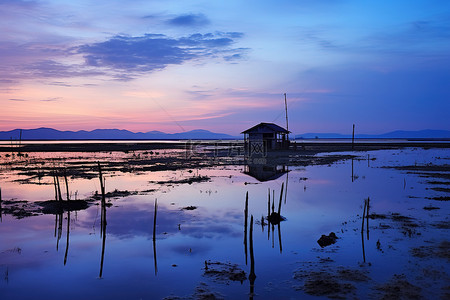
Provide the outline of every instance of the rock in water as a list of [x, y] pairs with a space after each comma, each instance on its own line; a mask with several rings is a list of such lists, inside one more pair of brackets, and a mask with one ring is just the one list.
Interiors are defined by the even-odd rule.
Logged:
[[320, 239], [317, 242], [322, 248], [330, 245], [335, 243], [338, 238], [335, 234], [336, 233], [332, 232], [327, 236], [328, 235], [322, 235]]

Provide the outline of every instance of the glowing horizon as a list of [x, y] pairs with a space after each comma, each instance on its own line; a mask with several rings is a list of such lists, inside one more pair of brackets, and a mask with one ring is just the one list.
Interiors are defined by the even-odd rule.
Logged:
[[349, 133], [354, 122], [359, 132], [382, 133], [395, 130], [450, 129], [447, 115], [450, 110], [450, 94], [446, 78], [450, 78], [450, 46], [448, 42], [450, 3], [443, 1], [397, 1], [393, 3], [364, 3], [354, 0], [348, 0], [319, 3], [315, 1], [230, 1], [218, 3], [196, 0], [182, 1], [81, 1], [63, 4], [55, 0], [42, 1], [9, 0], [0, 2], [0, 101], [2, 108], [0, 131], [46, 127], [62, 130], [124, 129], [135, 132], [160, 131], [170, 133], [201, 129], [234, 135], [259, 122], [274, 122], [284, 126], [284, 93], [288, 93], [289, 129], [295, 134], [310, 132]]

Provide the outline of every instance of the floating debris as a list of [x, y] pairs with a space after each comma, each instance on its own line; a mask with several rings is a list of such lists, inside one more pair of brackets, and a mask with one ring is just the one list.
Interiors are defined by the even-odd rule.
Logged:
[[198, 208], [197, 206], [185, 206], [187, 207], [183, 207], [182, 210], [194, 210]]

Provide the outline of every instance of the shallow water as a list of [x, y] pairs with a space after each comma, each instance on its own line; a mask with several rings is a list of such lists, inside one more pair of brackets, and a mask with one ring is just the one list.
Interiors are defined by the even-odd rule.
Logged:
[[[0, 225], [0, 299], [87, 299], [98, 298], [121, 299], [202, 298], [211, 293], [219, 298], [236, 299], [284, 299], [315, 298], [305, 287], [305, 282], [315, 271], [334, 273], [341, 268], [362, 271], [369, 279], [360, 281], [345, 281], [355, 286], [351, 291], [321, 295], [365, 298], [370, 297], [379, 298], [376, 287], [387, 282], [396, 274], [405, 274], [407, 281], [420, 288], [422, 297], [433, 299], [445, 294], [444, 287], [449, 285], [449, 259], [435, 256], [420, 257], [411, 255], [413, 248], [438, 244], [450, 240], [448, 225], [450, 209], [447, 201], [427, 199], [437, 196], [449, 196], [446, 192], [432, 190], [428, 179], [412, 172], [384, 167], [411, 165], [448, 165], [450, 160], [447, 149], [413, 149], [354, 153], [359, 157], [331, 164], [302, 167], [286, 166], [288, 171], [274, 180], [262, 182], [244, 173], [246, 166], [221, 166], [189, 170], [105, 174], [106, 191], [137, 191], [128, 196], [108, 198], [112, 205], [106, 209], [106, 232], [104, 245], [101, 233], [101, 209], [97, 202], [86, 210], [55, 215], [41, 215], [19, 219], [3, 213]], [[0, 176], [2, 199], [36, 201], [55, 198], [51, 178], [41, 178], [43, 184], [22, 184], [14, 180], [22, 177], [10, 167], [3, 167]], [[70, 178], [69, 188], [80, 199], [88, 198], [100, 189], [98, 178]], [[282, 184], [284, 189], [280, 214], [287, 219], [276, 226], [261, 225], [261, 218], [267, 216], [268, 192], [277, 210]], [[370, 197], [370, 213], [385, 214], [387, 219], [369, 219], [369, 231], [361, 233], [363, 205], [366, 197]], [[335, 244], [321, 248], [316, 241], [323, 235], [334, 231], [339, 238]], [[97, 159], [112, 156], [116, 159], [124, 159], [123, 155], [103, 153], [99, 154], [77, 154], [79, 159]], [[245, 281], [233, 280], [228, 277], [232, 265], [245, 272]], [[199, 175], [210, 177], [210, 181], [180, 184], [175, 181]], [[250, 243], [253, 247], [255, 280], [252, 284], [249, 279], [251, 264]], [[413, 225], [392, 219], [392, 212], [411, 218]], [[152, 240], [155, 199], [158, 203], [156, 222], [156, 241]], [[244, 207], [248, 191], [248, 223], [246, 240]], [[249, 241], [251, 216], [253, 216], [253, 241]], [[439, 209], [423, 210], [430, 205]], [[193, 210], [182, 209], [189, 206], [196, 206]], [[446, 227], [432, 226], [444, 222]], [[205, 261], [212, 262], [205, 270]]]

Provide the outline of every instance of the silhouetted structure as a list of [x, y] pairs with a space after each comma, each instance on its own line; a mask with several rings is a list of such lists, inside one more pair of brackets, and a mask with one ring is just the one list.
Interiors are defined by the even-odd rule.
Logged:
[[287, 138], [289, 131], [273, 123], [261, 123], [242, 132], [244, 135], [245, 147], [249, 154], [262, 154], [266, 151], [274, 150], [287, 149], [289, 148], [289, 141]]

